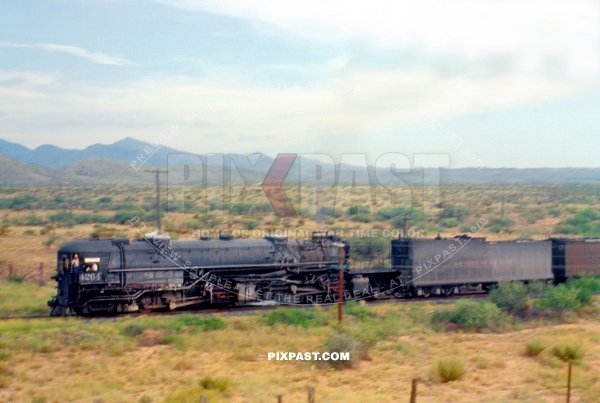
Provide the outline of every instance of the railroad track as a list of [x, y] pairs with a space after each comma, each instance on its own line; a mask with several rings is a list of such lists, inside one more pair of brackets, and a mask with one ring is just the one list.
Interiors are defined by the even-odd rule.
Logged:
[[[33, 315], [27, 316], [14, 316], [0, 317], [0, 321], [19, 320], [51, 319], [55, 320], [60, 319], [73, 318], [77, 318], [85, 320], [95, 320], [112, 319], [122, 317], [163, 316], [175, 316], [185, 314], [208, 316], [216, 314], [222, 314], [234, 316], [239, 315], [248, 315], [273, 310], [279, 308], [295, 308], [308, 309], [314, 306], [307, 304], [289, 304], [255, 305], [249, 304], [245, 305], [220, 308], [167, 311], [137, 312], [122, 313], [113, 315], [93, 316], [77, 316], [79, 315], [65, 316]], [[429, 302], [433, 302], [440, 303], [463, 299], [485, 299], [489, 294], [482, 292], [458, 295], [454, 295], [447, 297], [423, 298], [417, 297], [413, 298], [370, 300], [365, 302], [370, 305], [395, 304], [409, 304]], [[320, 304], [326, 308], [337, 306], [337, 302], [330, 304]]]

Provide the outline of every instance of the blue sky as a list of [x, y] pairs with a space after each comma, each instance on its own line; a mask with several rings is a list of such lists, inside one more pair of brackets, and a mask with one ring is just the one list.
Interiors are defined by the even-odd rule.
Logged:
[[392, 6], [383, 1], [333, 3], [320, 1], [288, 1], [115, 0], [9, 1], [0, 2], [0, 138], [34, 147], [46, 143], [68, 148], [83, 148], [94, 143], [111, 143], [127, 136], [153, 143], [164, 131], [176, 126], [181, 129], [193, 115], [200, 117], [168, 141], [168, 146], [196, 153], [261, 151], [273, 156], [279, 152], [331, 154], [337, 160], [342, 153], [367, 153], [372, 162], [383, 152], [422, 153], [450, 154], [450, 167], [484, 166], [489, 167], [600, 167], [600, 3], [589, 1], [420, 1], [400, 2]]

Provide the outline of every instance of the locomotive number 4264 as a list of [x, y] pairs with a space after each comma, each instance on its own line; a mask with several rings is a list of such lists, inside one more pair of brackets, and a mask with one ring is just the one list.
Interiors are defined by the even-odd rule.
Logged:
[[89, 281], [99, 281], [100, 279], [100, 273], [81, 273], [79, 277], [80, 282]]

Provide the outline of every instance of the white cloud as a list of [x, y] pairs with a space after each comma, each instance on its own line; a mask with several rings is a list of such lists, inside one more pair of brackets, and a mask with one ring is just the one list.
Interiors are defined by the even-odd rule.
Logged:
[[293, 0], [278, 2], [263, 0], [254, 1], [238, 0], [154, 0], [160, 3], [180, 8], [204, 11], [261, 22], [308, 37], [323, 40], [369, 41], [371, 45], [383, 48], [405, 48], [416, 49], [431, 56], [460, 55], [470, 60], [506, 57], [512, 59], [519, 72], [525, 74], [544, 74], [549, 64], [561, 63], [564, 76], [598, 74], [600, 67], [600, 4], [593, 0], [560, 1], [533, 0], [515, 1], [473, 0], [448, 1], [444, 0], [414, 0], [398, 2], [383, 0], [337, 2], [318, 0]]
[[99, 52], [91, 52], [83, 48], [75, 46], [46, 43], [32, 44], [20, 43], [0, 42], [0, 47], [15, 48], [20, 48], [39, 49], [52, 52], [60, 52], [74, 55], [88, 60], [96, 64], [113, 65], [122, 65], [130, 63], [125, 59], [109, 55]]

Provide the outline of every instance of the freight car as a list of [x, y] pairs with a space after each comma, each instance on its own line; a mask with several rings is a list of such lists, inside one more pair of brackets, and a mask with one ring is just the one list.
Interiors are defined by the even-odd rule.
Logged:
[[556, 283], [564, 282], [568, 277], [575, 277], [583, 275], [600, 275], [600, 239], [552, 239], [552, 265]]
[[391, 268], [396, 271], [400, 283], [404, 288], [404, 294], [425, 297], [432, 295], [448, 296], [470, 289], [488, 290], [498, 282], [516, 280], [525, 281], [553, 279], [552, 262], [552, 245], [550, 241], [526, 241], [486, 242], [485, 238], [471, 238], [464, 235], [449, 239], [418, 240], [414, 239], [396, 239], [391, 242]]
[[308, 297], [334, 294], [339, 288], [338, 269], [345, 266], [350, 248], [337, 237], [315, 232], [309, 240], [291, 240], [285, 237], [266, 237], [262, 239], [236, 239], [230, 234], [222, 234], [217, 238], [204, 237], [198, 240], [183, 240], [173, 241], [167, 237], [156, 236], [132, 242], [124, 238], [73, 241], [64, 245], [58, 250], [57, 283], [58, 294], [47, 304], [51, 307], [51, 315], [58, 316], [71, 313], [84, 314], [97, 314], [137, 310], [175, 309], [183, 306], [215, 304], [231, 304], [262, 299], [293, 298], [293, 302], [305, 302]]

